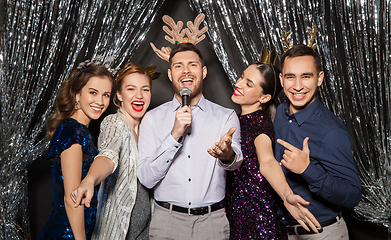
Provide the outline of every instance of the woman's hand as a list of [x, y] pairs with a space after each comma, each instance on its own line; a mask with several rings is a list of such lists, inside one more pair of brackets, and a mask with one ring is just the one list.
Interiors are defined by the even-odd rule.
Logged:
[[285, 202], [284, 200], [284, 205], [286, 208], [290, 213], [298, 222], [302, 227], [308, 231], [310, 231], [309, 226], [314, 232], [318, 233], [317, 227], [320, 228], [321, 226], [317, 220], [309, 210], [305, 206], [310, 204], [309, 202], [305, 200], [300, 196], [292, 193], [286, 197]]
[[71, 194], [71, 198], [75, 204], [74, 206], [75, 208], [79, 206], [80, 205], [85, 205], [86, 207], [90, 207], [90, 203], [94, 193], [94, 182], [82, 181], [80, 185], [74, 190], [73, 190]]

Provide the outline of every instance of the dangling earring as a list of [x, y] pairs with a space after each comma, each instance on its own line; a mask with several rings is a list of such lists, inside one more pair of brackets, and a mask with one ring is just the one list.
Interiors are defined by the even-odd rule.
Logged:
[[80, 102], [79, 104], [79, 99], [76, 99], [75, 104], [75, 110], [77, 110], [81, 109]]

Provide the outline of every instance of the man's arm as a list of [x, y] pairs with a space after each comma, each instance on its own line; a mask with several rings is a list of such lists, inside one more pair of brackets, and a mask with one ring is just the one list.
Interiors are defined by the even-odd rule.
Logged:
[[[308, 143], [311, 139], [303, 141], [303, 150], [298, 149], [286, 142], [279, 140], [277, 141], [286, 148], [281, 162], [285, 167], [293, 172], [301, 175], [308, 182], [310, 191], [320, 196], [330, 202], [350, 209], [357, 205], [361, 198], [361, 184], [352, 156], [352, 145], [351, 138], [345, 132], [338, 130], [332, 130], [324, 137], [321, 143], [320, 159], [316, 161], [309, 161], [310, 151], [308, 147]], [[303, 169], [296, 166], [305, 166], [308, 160], [308, 165]]]
[[139, 160], [137, 170], [137, 175], [141, 183], [148, 188], [152, 188], [164, 178], [167, 172], [173, 161], [174, 157], [179, 149], [181, 148], [182, 144], [177, 142], [173, 137], [169, 131], [166, 137], [160, 142], [154, 135], [154, 127], [157, 123], [153, 121], [153, 116], [146, 114], [143, 119], [140, 125], [140, 130], [138, 146], [139, 152]]
[[[232, 110], [228, 117], [227, 121], [223, 129], [226, 134], [221, 137], [220, 143], [216, 143], [216, 146], [222, 143], [227, 144], [227, 140], [228, 138], [229, 148], [227, 148], [228, 157], [223, 154], [223, 158], [216, 156], [219, 160], [219, 164], [227, 170], [232, 171], [240, 167], [241, 163], [242, 163], [243, 157], [241, 150], [240, 143], [240, 123], [236, 113]], [[211, 151], [207, 151], [213, 156]]]

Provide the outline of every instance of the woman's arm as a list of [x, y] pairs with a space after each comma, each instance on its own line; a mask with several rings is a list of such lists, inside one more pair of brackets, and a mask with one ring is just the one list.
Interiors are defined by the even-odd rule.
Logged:
[[71, 198], [71, 191], [77, 187], [80, 184], [82, 172], [82, 166], [83, 156], [82, 149], [80, 144], [73, 144], [71, 147], [63, 151], [60, 156], [61, 160], [61, 165], [64, 182], [64, 202], [67, 215], [74, 235], [76, 240], [82, 240], [86, 239], [85, 227], [84, 214], [84, 206], [78, 206], [77, 208], [73, 208], [74, 204]]
[[309, 231], [308, 225], [314, 232], [318, 232], [316, 226], [320, 227], [320, 225], [316, 219], [312, 214], [305, 206], [310, 204], [298, 195], [294, 195], [290, 187], [286, 181], [285, 176], [279, 163], [275, 160], [272, 147], [272, 142], [270, 138], [265, 134], [260, 134], [255, 140], [254, 142], [256, 149], [258, 159], [260, 166], [260, 171], [262, 175], [266, 178], [269, 183], [284, 202], [285, 207], [298, 222], [304, 228]]
[[76, 208], [80, 205], [84, 204], [88, 207], [90, 207], [90, 203], [94, 193], [94, 187], [108, 177], [112, 172], [114, 168], [114, 162], [110, 159], [106, 157], [102, 156], [97, 156], [94, 160], [89, 170], [87, 175], [76, 189], [71, 193], [71, 197], [74, 202], [74, 207]]

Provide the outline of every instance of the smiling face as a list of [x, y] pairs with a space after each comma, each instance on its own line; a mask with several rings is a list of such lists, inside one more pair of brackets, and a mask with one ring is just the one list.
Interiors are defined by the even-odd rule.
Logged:
[[290, 113], [293, 114], [299, 111], [304, 108], [311, 103], [316, 99], [316, 93], [317, 87], [321, 85], [323, 80], [324, 75], [323, 71], [317, 72], [313, 56], [300, 56], [298, 57], [290, 57], [286, 58], [283, 67], [280, 77], [281, 84], [283, 87], [284, 92], [290, 102]]
[[146, 111], [150, 103], [151, 99], [151, 90], [150, 81], [146, 75], [135, 72], [137, 73], [132, 73], [124, 77], [122, 85], [121, 90], [117, 92], [117, 96], [119, 101], [121, 101], [121, 106], [125, 115], [131, 122], [135, 121], [139, 122]]
[[107, 77], [99, 77], [95, 76], [90, 78], [86, 84], [76, 96], [76, 100], [78, 100], [80, 108], [71, 116], [77, 120], [77, 121], [87, 126], [93, 118], [94, 120], [98, 119], [107, 108], [109, 106], [111, 89], [112, 89], [112, 84], [111, 80]]
[[237, 81], [235, 85], [235, 89], [231, 97], [232, 101], [236, 103], [241, 105], [242, 115], [254, 112], [262, 108], [262, 103], [266, 103], [270, 100], [271, 96], [270, 94], [264, 94], [261, 86], [261, 82], [265, 80], [264, 79], [261, 73], [257, 68], [256, 65], [250, 65], [243, 73], [241, 77]]
[[199, 57], [196, 52], [190, 51], [182, 51], [184, 52], [179, 52], [174, 55], [171, 60], [171, 65], [168, 71], [168, 78], [172, 81], [177, 100], [182, 104], [182, 100], [180, 94], [180, 89], [184, 86], [189, 87], [191, 91], [190, 100], [191, 98], [190, 104], [195, 105], [200, 99], [202, 95], [202, 91], [203, 79], [206, 77], [207, 71], [206, 67], [202, 65], [201, 61]]

